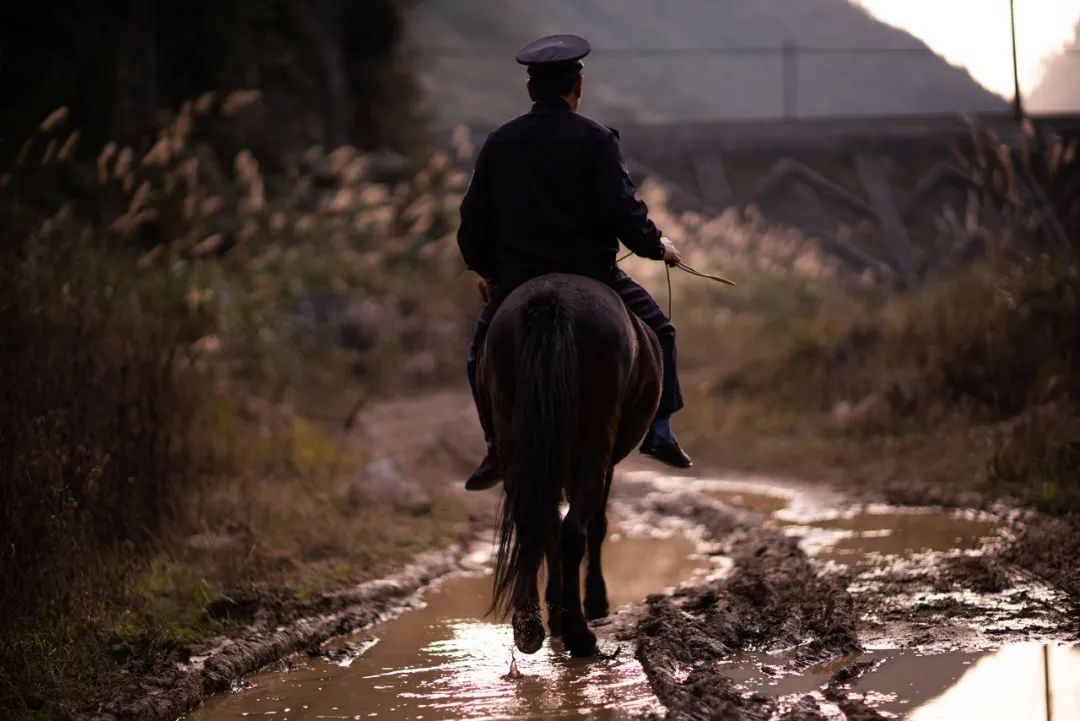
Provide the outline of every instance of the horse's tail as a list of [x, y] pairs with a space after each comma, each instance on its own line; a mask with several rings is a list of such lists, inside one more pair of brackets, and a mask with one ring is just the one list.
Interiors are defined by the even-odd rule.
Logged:
[[498, 550], [496, 557], [492, 611], [506, 612], [525, 607], [536, 591], [537, 576], [547, 545], [558, 541], [559, 507], [564, 479], [570, 471], [571, 447], [578, 425], [578, 359], [570, 314], [555, 292], [546, 292], [531, 298], [523, 308], [516, 351], [513, 449], [504, 481], [507, 494], [502, 506]]

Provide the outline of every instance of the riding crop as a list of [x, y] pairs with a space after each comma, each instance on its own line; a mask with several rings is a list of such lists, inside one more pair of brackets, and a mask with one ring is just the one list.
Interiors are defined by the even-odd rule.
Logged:
[[[678, 268], [694, 276], [710, 280], [731, 286], [736, 286], [735, 282], [722, 276], [704, 273], [681, 261], [674, 264], [665, 263], [666, 276], [668, 295], [668, 314], [669, 320], [672, 316], [672, 294], [671, 275], [670, 271], [672, 267]], [[633, 255], [633, 251], [630, 251], [617, 259], [617, 263]]]

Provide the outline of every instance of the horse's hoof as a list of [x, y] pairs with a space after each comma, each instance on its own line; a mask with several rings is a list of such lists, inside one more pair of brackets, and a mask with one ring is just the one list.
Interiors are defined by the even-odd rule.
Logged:
[[563, 641], [571, 656], [578, 657], [587, 657], [599, 655], [599, 649], [596, 642], [596, 637], [594, 633], [586, 627], [565, 633]]
[[513, 626], [515, 645], [522, 653], [529, 654], [537, 652], [541, 647], [545, 637], [543, 625], [538, 612], [524, 613], [514, 613], [512, 625]]
[[605, 599], [605, 601], [598, 603], [591, 603], [587, 600], [584, 605], [584, 612], [587, 620], [595, 620], [607, 617], [609, 614], [609, 606]]

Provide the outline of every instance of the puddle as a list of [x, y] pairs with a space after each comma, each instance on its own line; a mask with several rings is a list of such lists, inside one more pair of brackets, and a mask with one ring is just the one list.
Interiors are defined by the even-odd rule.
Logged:
[[[660, 709], [629, 643], [611, 660], [570, 659], [558, 642], [546, 641], [540, 652], [530, 656], [517, 655], [517, 667], [523, 677], [508, 681], [513, 634], [508, 624], [497, 624], [482, 618], [490, 598], [490, 575], [450, 577], [425, 595], [426, 605], [346, 641], [363, 650], [358, 657], [346, 656], [337, 661], [303, 658], [287, 671], [267, 672], [250, 678], [245, 689], [212, 701], [188, 717], [192, 721], [269, 717], [276, 721], [318, 719], [475, 719], [580, 716], [603, 719], [635, 718]], [[612, 607], [637, 601], [714, 569], [713, 563], [696, 553], [694, 543], [684, 534], [629, 535], [617, 528], [604, 547], [605, 573]], [[618, 644], [601, 636], [602, 651], [613, 652]]]
[[783, 664], [787, 660], [780, 655], [744, 654], [733, 660], [725, 673], [744, 689], [792, 702], [805, 695], [821, 693], [834, 673], [857, 663], [870, 662], [874, 667], [848, 686], [853, 693], [861, 695], [877, 710], [915, 721], [1046, 721], [1080, 721], [1080, 649], [1036, 643], [1011, 644], [993, 652], [925, 655], [901, 651], [875, 651], [849, 657], [811, 668], [797, 675], [786, 675], [773, 664]]
[[877, 504], [847, 508], [843, 514], [828, 511], [827, 499], [806, 498], [787, 489], [737, 481], [707, 481], [702, 483], [702, 493], [730, 505], [756, 512], [783, 529], [786, 534], [799, 538], [804, 551], [820, 559], [849, 564], [880, 556], [905, 558], [920, 553], [969, 552], [984, 548], [1001, 536], [1001, 525], [989, 516], [969, 511], [953, 511], [937, 508], [899, 507]]
[[1000, 536], [1000, 525], [992, 520], [970, 513], [921, 508], [903, 509], [884, 507], [867, 507], [852, 515], [793, 521], [785, 520], [782, 513], [776, 520], [786, 526], [786, 533], [800, 538], [805, 550], [820, 558], [845, 563], [857, 562], [872, 556], [908, 557], [918, 553], [936, 552], [941, 553], [973, 551], [983, 548]]
[[724, 489], [710, 490], [707, 495], [729, 505], [753, 511], [767, 517], [771, 517], [791, 504], [791, 499], [783, 496], [744, 490]]

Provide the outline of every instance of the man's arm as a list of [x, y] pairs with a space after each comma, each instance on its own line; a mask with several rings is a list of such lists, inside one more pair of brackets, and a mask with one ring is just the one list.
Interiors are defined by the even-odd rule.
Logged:
[[666, 255], [661, 233], [649, 218], [647, 205], [637, 197], [635, 187], [625, 166], [616, 135], [612, 132], [601, 138], [598, 157], [599, 186], [604, 212], [612, 224], [616, 234], [622, 243], [637, 255], [656, 260], [665, 259]]
[[486, 142], [478, 156], [471, 179], [460, 208], [460, 223], [458, 233], [458, 244], [463, 258], [468, 268], [485, 278], [492, 278], [495, 273], [495, 249], [491, 200], [489, 186], [487, 152]]

